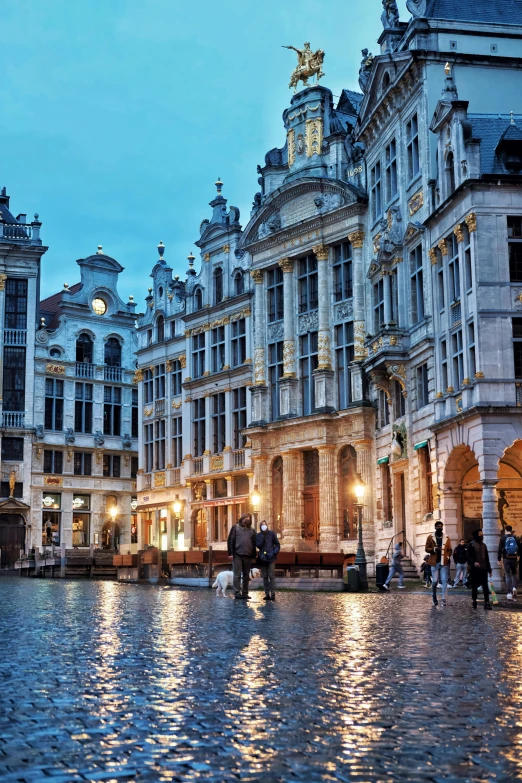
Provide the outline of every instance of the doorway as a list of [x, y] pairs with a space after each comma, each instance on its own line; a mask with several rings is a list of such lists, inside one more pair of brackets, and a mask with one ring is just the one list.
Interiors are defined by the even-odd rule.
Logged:
[[195, 512], [194, 523], [194, 547], [205, 549], [207, 546], [207, 515], [205, 509], [200, 509]]
[[0, 517], [0, 568], [14, 568], [14, 564], [20, 558], [20, 550], [25, 548], [25, 522], [23, 516], [16, 514], [2, 514]]
[[111, 521], [106, 521], [103, 526], [101, 535], [102, 545], [102, 549], [117, 551], [119, 550], [120, 534], [120, 528], [118, 524]]
[[304, 523], [303, 538], [309, 543], [319, 543], [319, 493], [318, 489], [308, 489], [304, 494]]

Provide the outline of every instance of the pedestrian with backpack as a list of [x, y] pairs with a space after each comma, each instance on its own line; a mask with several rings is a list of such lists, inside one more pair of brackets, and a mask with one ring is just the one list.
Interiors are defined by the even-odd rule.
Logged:
[[277, 556], [280, 550], [280, 545], [276, 533], [268, 529], [267, 521], [262, 520], [259, 533], [257, 534], [256, 541], [258, 552], [257, 562], [261, 571], [265, 592], [264, 601], [275, 601], [275, 565]]
[[519, 544], [515, 536], [511, 525], [506, 525], [505, 529], [500, 538], [497, 557], [499, 565], [503, 561], [504, 573], [507, 590], [507, 600], [516, 600], [517, 590], [517, 572], [518, 552]]

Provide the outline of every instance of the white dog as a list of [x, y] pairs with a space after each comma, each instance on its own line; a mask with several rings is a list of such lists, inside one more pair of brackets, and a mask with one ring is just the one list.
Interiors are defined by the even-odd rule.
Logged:
[[[225, 593], [228, 587], [233, 587], [233, 571], [223, 571], [218, 574], [212, 587], [217, 588], [216, 597], [225, 597]], [[250, 578], [252, 579], [260, 577], [260, 571], [257, 567], [250, 569]]]

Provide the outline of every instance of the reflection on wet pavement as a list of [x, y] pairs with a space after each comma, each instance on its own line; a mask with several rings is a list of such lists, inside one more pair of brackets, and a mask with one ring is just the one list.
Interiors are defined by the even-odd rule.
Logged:
[[448, 608], [431, 609], [429, 596], [280, 593], [275, 603], [264, 604], [259, 592], [250, 603], [216, 598], [213, 591], [84, 582], [1, 578], [0, 583], [2, 655], [0, 659], [0, 780], [4, 783], [67, 783], [74, 781], [300, 781], [415, 782], [512, 781], [522, 776], [522, 676], [522, 614], [472, 611], [468, 596], [451, 596]]

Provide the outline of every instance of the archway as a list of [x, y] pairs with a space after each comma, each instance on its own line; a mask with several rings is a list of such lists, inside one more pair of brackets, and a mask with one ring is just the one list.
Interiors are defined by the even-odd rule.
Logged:
[[118, 523], [108, 519], [103, 525], [101, 533], [101, 541], [102, 549], [117, 551], [119, 550], [120, 536], [120, 528]]
[[450, 537], [452, 541], [462, 538], [471, 539], [471, 532], [482, 525], [482, 484], [480, 480], [478, 461], [474, 452], [466, 445], [462, 444], [454, 448], [446, 462], [442, 487], [442, 495], [440, 500], [441, 518], [445, 526], [445, 531]]
[[511, 524], [518, 534], [522, 533], [522, 441], [517, 441], [507, 449], [499, 463], [497, 491], [499, 525], [503, 530], [506, 524]]
[[0, 514], [0, 568], [14, 568], [14, 563], [20, 558], [20, 550], [25, 549], [25, 522], [23, 517], [19, 514]]

